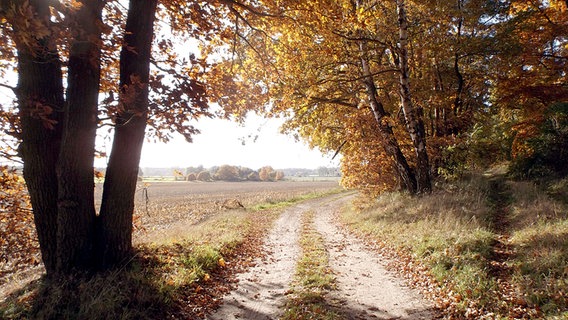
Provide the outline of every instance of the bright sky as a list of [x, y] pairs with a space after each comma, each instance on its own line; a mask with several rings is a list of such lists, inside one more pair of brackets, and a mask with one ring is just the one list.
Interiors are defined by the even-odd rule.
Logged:
[[[311, 150], [306, 144], [296, 141], [291, 137], [279, 133], [279, 128], [284, 120], [278, 119], [267, 119], [251, 114], [242, 126], [227, 120], [202, 118], [194, 125], [202, 132], [193, 138], [193, 143], [188, 143], [180, 135], [167, 144], [145, 142], [142, 152], [140, 167], [185, 167], [202, 165], [206, 168], [225, 164], [248, 167], [256, 170], [263, 166], [269, 165], [276, 169], [293, 168], [302, 168], [335, 167], [339, 166], [338, 158], [331, 160], [332, 155], [323, 155], [317, 150]], [[5, 88], [0, 87], [0, 103], [8, 103], [13, 97], [13, 93]], [[196, 48], [196, 44], [190, 43], [179, 47], [183, 56], [187, 56], [187, 48]], [[105, 151], [110, 152], [111, 142], [107, 141], [97, 143]], [[15, 86], [18, 77], [13, 73], [5, 82]], [[105, 166], [107, 159], [95, 159], [95, 167]], [[253, 138], [258, 135], [257, 140]]]
[[[248, 167], [256, 170], [263, 166], [269, 165], [277, 169], [292, 168], [316, 168], [321, 166], [330, 167], [340, 166], [338, 159], [331, 160], [332, 154], [325, 155], [316, 150], [312, 150], [304, 143], [295, 141], [293, 137], [287, 136], [278, 132], [283, 119], [265, 119], [255, 115], [249, 115], [243, 126], [227, 120], [202, 118], [195, 125], [202, 133], [193, 137], [193, 143], [188, 143], [180, 136], [166, 144], [162, 143], [158, 144], [146, 142], [143, 148], [140, 167], [183, 167], [203, 165], [205, 167], [217, 166], [225, 164]], [[103, 166], [106, 159], [97, 159], [96, 166]], [[108, 146], [109, 152], [111, 147], [109, 141]], [[253, 138], [258, 135], [256, 142]]]
[[[140, 167], [185, 167], [202, 165], [206, 167], [217, 166], [225, 164], [248, 167], [256, 170], [263, 166], [269, 165], [277, 169], [292, 168], [301, 168], [334, 167], [339, 166], [338, 158], [331, 160], [332, 154], [325, 155], [316, 150], [312, 150], [304, 143], [295, 141], [292, 137], [279, 133], [279, 128], [284, 120], [278, 119], [265, 119], [255, 115], [249, 115], [243, 126], [227, 120], [202, 118], [195, 125], [202, 133], [194, 136], [193, 143], [188, 143], [180, 135], [167, 144], [145, 142], [142, 153]], [[11, 93], [0, 87], [0, 102], [5, 103], [11, 99]], [[95, 166], [100, 167], [106, 165], [106, 159], [95, 159]], [[103, 151], [110, 151], [111, 147], [110, 142], [106, 142], [106, 149], [103, 142]], [[258, 139], [254, 139], [258, 134]]]

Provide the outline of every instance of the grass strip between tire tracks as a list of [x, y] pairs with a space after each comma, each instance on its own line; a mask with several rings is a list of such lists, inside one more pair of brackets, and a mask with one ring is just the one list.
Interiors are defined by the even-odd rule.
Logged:
[[333, 310], [333, 307], [326, 303], [325, 297], [328, 291], [336, 289], [335, 278], [329, 266], [329, 256], [324, 244], [323, 236], [317, 232], [313, 225], [315, 214], [312, 210], [304, 213], [302, 221], [302, 226], [300, 238], [300, 245], [302, 250], [302, 254], [298, 262], [296, 274], [286, 307], [282, 320], [322, 319], [320, 320], [340, 319], [339, 314]]

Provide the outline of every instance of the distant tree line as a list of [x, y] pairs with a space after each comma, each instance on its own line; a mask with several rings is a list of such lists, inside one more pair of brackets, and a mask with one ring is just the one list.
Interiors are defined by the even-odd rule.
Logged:
[[327, 177], [338, 177], [342, 175], [339, 167], [326, 167], [322, 166], [313, 169], [301, 168], [289, 168], [277, 170], [270, 166], [265, 166], [257, 170], [246, 167], [240, 166], [225, 165], [206, 168], [202, 165], [183, 168], [142, 168], [138, 171], [140, 176], [173, 176], [179, 181], [232, 181], [236, 182], [241, 181], [278, 181], [288, 177], [310, 177], [314, 176]]
[[186, 168], [183, 178], [187, 181], [228, 181], [232, 182], [247, 181], [278, 181], [284, 178], [284, 172], [278, 170], [274, 170], [271, 166], [265, 166], [256, 171], [247, 167], [227, 165], [220, 166], [215, 166], [205, 170], [202, 166], [198, 167], [190, 167]]
[[282, 180], [285, 176], [284, 170], [276, 170], [270, 166], [265, 166], [256, 171], [247, 167], [227, 165], [217, 166], [206, 168], [200, 165], [196, 167], [188, 167], [184, 169], [174, 168], [146, 168], [139, 170], [139, 176], [174, 176], [176, 180], [195, 181], [229, 181], [233, 182], [246, 181], [277, 181]]

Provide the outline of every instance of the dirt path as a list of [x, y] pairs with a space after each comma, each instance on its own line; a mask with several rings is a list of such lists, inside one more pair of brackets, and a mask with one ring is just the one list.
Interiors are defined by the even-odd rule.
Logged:
[[328, 203], [318, 210], [318, 214], [314, 222], [316, 230], [324, 237], [329, 255], [329, 263], [335, 273], [338, 290], [331, 292], [329, 297], [332, 303], [349, 319], [430, 319], [434, 317], [431, 311], [431, 306], [423, 300], [417, 292], [403, 285], [401, 280], [396, 278], [382, 266], [381, 259], [376, 253], [369, 251], [361, 241], [338, 227], [335, 221], [338, 206], [338, 200]]
[[283, 311], [283, 307], [286, 302], [286, 294], [294, 277], [296, 264], [300, 251], [298, 242], [301, 216], [310, 209], [316, 212], [315, 226], [325, 239], [327, 249], [330, 256], [330, 265], [336, 276], [339, 289], [328, 295], [329, 303], [348, 319], [432, 319], [433, 315], [430, 311], [430, 305], [423, 301], [417, 293], [403, 285], [401, 280], [397, 279], [382, 267], [379, 256], [366, 249], [363, 243], [342, 231], [334, 222], [334, 216], [340, 207], [353, 197], [343, 194], [308, 201], [284, 211], [268, 236], [263, 249], [269, 251], [264, 259], [256, 261], [255, 266], [239, 276], [239, 288], [225, 297], [223, 305], [207, 319], [278, 319]]
[[263, 259], [258, 259], [254, 262], [254, 266], [244, 273], [238, 276], [239, 285], [237, 289], [224, 298], [223, 304], [217, 312], [206, 319], [218, 320], [241, 319], [273, 319], [277, 318], [285, 302], [286, 294], [295, 272], [295, 267], [300, 251], [298, 244], [301, 214], [321, 200], [317, 199], [302, 203], [286, 210], [282, 213], [266, 240], [262, 250], [268, 253]]

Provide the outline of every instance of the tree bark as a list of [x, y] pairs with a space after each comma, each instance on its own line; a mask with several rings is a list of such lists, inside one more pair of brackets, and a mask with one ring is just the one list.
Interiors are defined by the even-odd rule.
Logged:
[[59, 158], [58, 175], [59, 190], [58, 205], [58, 249], [57, 268], [59, 272], [67, 273], [73, 270], [88, 271], [94, 267], [95, 225], [96, 214], [94, 202], [94, 174], [93, 167], [97, 122], [98, 97], [100, 74], [101, 30], [102, 23], [101, 18], [104, 0], [82, 0], [81, 7], [70, 24], [77, 34], [71, 46], [68, 65], [68, 82], [62, 145]]
[[[49, 35], [42, 38], [35, 37], [34, 32], [29, 26], [20, 22], [28, 17], [21, 17], [16, 10], [20, 4], [13, 1], [1, 1], [3, 14], [14, 8], [12, 14], [7, 16], [14, 29], [14, 38], [18, 54], [18, 69], [19, 75], [16, 93], [20, 123], [21, 143], [18, 150], [24, 164], [24, 176], [30, 197], [43, 260], [48, 277], [56, 273], [57, 231], [57, 197], [58, 191], [56, 169], [61, 142], [64, 95], [62, 80], [61, 62], [53, 39]], [[34, 14], [33, 18], [44, 24], [45, 28], [49, 28], [50, 20], [50, 8], [44, 0], [30, 0], [29, 4]]]
[[416, 171], [417, 193], [427, 193], [431, 192], [430, 168], [426, 146], [426, 141], [424, 125], [420, 112], [412, 103], [409, 77], [408, 54], [407, 45], [408, 47], [408, 25], [404, 0], [397, 0], [399, 31], [399, 55], [398, 59], [400, 71], [400, 75], [399, 79], [401, 100], [402, 107], [408, 132], [413, 143], [417, 159]]
[[147, 119], [149, 70], [153, 32], [153, 24], [157, 4], [157, 0], [131, 0], [129, 4], [129, 12], [125, 29], [124, 41], [120, 57], [120, 85], [121, 89], [120, 98], [121, 109], [117, 115], [117, 119], [112, 149], [106, 174], [100, 215], [101, 231], [101, 252], [103, 259], [103, 266], [110, 266], [120, 263], [129, 257], [132, 249], [132, 219], [134, 207], [134, 200], [140, 156], [144, 138]]
[[413, 194], [416, 192], [416, 181], [413, 175], [405, 157], [401, 150], [392, 128], [388, 123], [385, 118], [387, 114], [381, 102], [377, 100], [378, 94], [366, 56], [367, 48], [362, 40], [359, 44], [361, 56], [361, 62], [363, 73], [363, 79], [372, 112], [378, 125], [385, 152], [393, 159], [393, 166], [397, 174], [402, 188], [407, 191]]

